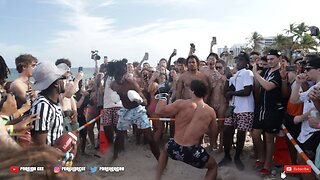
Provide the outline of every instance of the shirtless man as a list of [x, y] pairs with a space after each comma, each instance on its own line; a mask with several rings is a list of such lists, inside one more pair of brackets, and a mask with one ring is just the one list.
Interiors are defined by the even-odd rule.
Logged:
[[[18, 109], [22, 107], [24, 103], [25, 104], [28, 103], [30, 104], [32, 102], [27, 102], [27, 97], [30, 98], [34, 99], [35, 95], [34, 91], [31, 92], [33, 85], [30, 81], [30, 77], [32, 76], [33, 71], [36, 66], [37, 62], [37, 58], [29, 54], [22, 54], [15, 59], [16, 69], [17, 70], [19, 74], [18, 78], [11, 83], [10, 87], [10, 91], [15, 94], [16, 98], [17, 104]], [[29, 146], [31, 140], [30, 131], [27, 131], [25, 135], [18, 137], [18, 141], [21, 146], [25, 147]], [[24, 114], [20, 114], [21, 117]]]
[[[207, 58], [207, 64], [208, 64], [207, 68], [201, 68], [200, 71], [207, 75], [210, 79], [212, 87], [208, 87], [212, 90], [209, 93], [208, 103], [216, 112], [218, 118], [224, 118], [227, 105], [227, 102], [224, 96], [224, 90], [226, 79], [227, 78], [216, 69], [216, 65], [218, 60], [218, 55], [214, 53], [210, 53]], [[218, 133], [210, 135], [213, 136], [210, 140], [210, 149], [217, 149], [218, 147], [217, 143]], [[223, 128], [219, 126], [220, 138], [219, 150], [221, 151], [223, 150], [222, 133], [223, 135], [222, 130]], [[221, 62], [225, 66], [225, 61], [219, 61], [221, 65]], [[224, 68], [224, 66], [223, 67], [219, 66], [218, 67]]]
[[37, 63], [37, 59], [31, 55], [29, 54], [23, 54], [21, 55], [15, 59], [16, 69], [18, 71], [19, 75], [17, 79], [12, 82], [10, 87], [10, 91], [14, 93], [17, 99], [17, 105], [19, 109], [26, 101], [26, 95], [27, 91], [31, 90], [33, 85], [30, 81], [30, 77], [32, 76], [33, 69], [34, 69]]
[[215, 125], [213, 128], [216, 132], [216, 118], [215, 111], [205, 103], [203, 99], [207, 90], [206, 84], [199, 80], [192, 80], [191, 85], [192, 97], [187, 100], [178, 100], [171, 104], [166, 105], [167, 101], [165, 97], [160, 99], [157, 105], [156, 110], [160, 117], [167, 116], [171, 116], [175, 115], [176, 121], [176, 125], [174, 139], [170, 139], [166, 145], [164, 150], [161, 152], [157, 169], [156, 179], [159, 180], [168, 160], [168, 156], [175, 160], [179, 160], [198, 168], [207, 168], [208, 170], [205, 176], [205, 179], [216, 179], [217, 173], [217, 165], [215, 161], [199, 143], [200, 139], [208, 129], [211, 124]]
[[209, 77], [203, 73], [198, 71], [199, 65], [199, 60], [197, 56], [193, 55], [192, 55], [187, 58], [188, 67], [188, 71], [187, 71], [180, 75], [177, 84], [176, 99], [189, 99], [191, 98], [193, 93], [192, 92], [190, 88], [191, 82], [191, 81], [196, 79], [204, 82], [207, 89], [207, 92], [209, 92], [210, 82]]
[[[140, 104], [142, 100], [144, 104], [147, 104], [147, 100], [143, 95], [139, 86], [137, 82], [131, 79], [126, 76], [127, 70], [127, 60], [123, 60], [121, 61], [117, 61], [109, 62], [107, 66], [107, 76], [114, 77], [115, 80], [111, 82], [110, 87], [113, 91], [117, 92], [122, 102], [123, 107], [118, 111], [119, 117], [117, 127], [117, 133], [115, 141], [113, 159], [116, 159], [118, 156], [118, 152], [121, 147], [121, 144], [124, 144], [124, 136], [126, 132], [129, 128], [131, 124], [136, 124], [137, 126], [142, 132], [149, 143], [150, 148], [154, 156], [158, 159], [159, 157], [160, 151], [153, 137], [151, 130], [151, 124], [146, 113], [146, 108]], [[140, 95], [138, 97], [132, 98], [128, 97], [128, 90], [133, 90]]]

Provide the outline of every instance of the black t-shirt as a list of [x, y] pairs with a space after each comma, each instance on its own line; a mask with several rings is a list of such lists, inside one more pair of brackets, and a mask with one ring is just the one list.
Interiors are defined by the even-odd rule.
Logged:
[[260, 106], [261, 106], [267, 110], [272, 110], [279, 109], [283, 108], [283, 101], [281, 91], [281, 83], [282, 83], [279, 69], [274, 71], [269, 74], [270, 70], [270, 68], [266, 69], [265, 69], [261, 72], [261, 76], [266, 80], [275, 84], [276, 86], [277, 87], [269, 91], [267, 91], [263, 88], [261, 86], [260, 101]]
[[[84, 118], [84, 108], [88, 106], [86, 105], [88, 105], [90, 100], [89, 99], [89, 95], [87, 95], [84, 99], [84, 100], [81, 106], [79, 106], [81, 107], [77, 109], [78, 117], [83, 118]], [[76, 91], [75, 97], [76, 95], [75, 99], [78, 101], [80, 100], [82, 96], [79, 90], [77, 93]]]

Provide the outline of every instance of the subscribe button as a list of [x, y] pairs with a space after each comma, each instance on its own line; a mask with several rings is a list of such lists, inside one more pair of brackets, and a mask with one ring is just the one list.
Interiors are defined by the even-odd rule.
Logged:
[[284, 167], [284, 171], [287, 173], [311, 173], [311, 166], [307, 165], [285, 165]]

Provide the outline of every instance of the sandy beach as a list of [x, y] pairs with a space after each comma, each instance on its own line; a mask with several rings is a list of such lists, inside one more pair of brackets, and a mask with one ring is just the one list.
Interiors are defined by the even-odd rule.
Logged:
[[[113, 151], [111, 147], [107, 153], [100, 158], [94, 155], [99, 155], [99, 150], [87, 150], [88, 155], [83, 155], [75, 162], [75, 166], [86, 166], [88, 170], [80, 175], [84, 179], [98, 179], [119, 180], [117, 179], [126, 180], [151, 180], [155, 178], [157, 163], [150, 150], [148, 145], [136, 145], [135, 140], [129, 131], [125, 144], [125, 151], [121, 152], [118, 159], [111, 164], [110, 163]], [[247, 136], [244, 150], [241, 156], [242, 161], [245, 165], [244, 171], [237, 170], [234, 164], [227, 167], [218, 168], [218, 180], [240, 180], [244, 179], [249, 180], [270, 179], [281, 180], [280, 175], [284, 168], [274, 168], [276, 171], [274, 176], [272, 175], [264, 177], [261, 177], [257, 170], [252, 169], [255, 160], [250, 157], [252, 146], [252, 142], [251, 137]], [[207, 169], [198, 169], [186, 164], [182, 162], [176, 161], [169, 158], [167, 167], [162, 177], [163, 180], [179, 179], [197, 180], [203, 179]], [[93, 166], [113, 166], [124, 167], [124, 172], [117, 172], [109, 173], [98, 171], [95, 173], [91, 173], [88, 168]], [[223, 157], [223, 153], [215, 151], [208, 151], [208, 147], [207, 150], [215, 159], [218, 163]], [[166, 133], [160, 145], [161, 150], [168, 139], [168, 135]], [[297, 180], [298, 178], [287, 174], [286, 180]], [[203, 146], [208, 146], [205, 139]], [[231, 153], [232, 157], [235, 152], [232, 149]]]

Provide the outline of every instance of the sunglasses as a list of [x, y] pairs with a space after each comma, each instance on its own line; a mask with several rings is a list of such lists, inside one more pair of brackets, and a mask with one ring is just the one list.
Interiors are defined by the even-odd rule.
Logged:
[[220, 66], [217, 66], [214, 68], [218, 69], [222, 69], [224, 67]]

